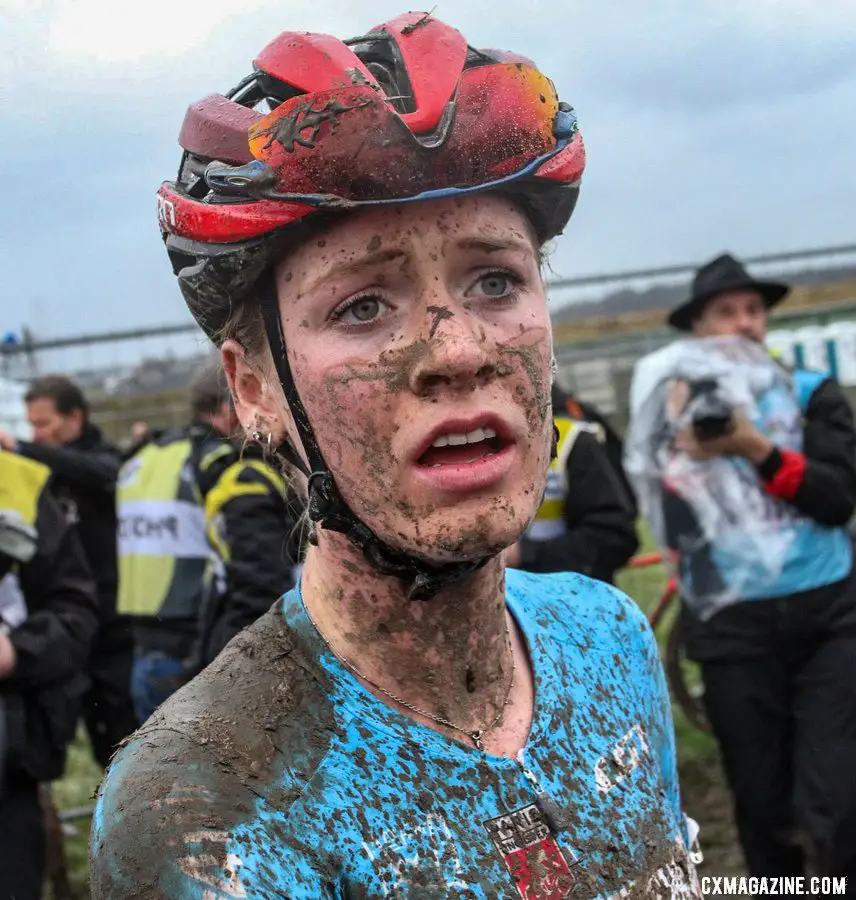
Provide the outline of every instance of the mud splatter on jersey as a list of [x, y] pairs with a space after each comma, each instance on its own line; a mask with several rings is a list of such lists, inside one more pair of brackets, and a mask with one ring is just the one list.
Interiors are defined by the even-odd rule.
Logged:
[[569, 574], [543, 576], [510, 571], [507, 578], [507, 603], [527, 642], [537, 687], [532, 732], [519, 759], [493, 757], [457, 743], [391, 709], [365, 689], [331, 654], [309, 621], [297, 589], [242, 635], [199, 677], [172, 697], [117, 755], [99, 795], [92, 842], [92, 896], [97, 900], [138, 898], [180, 900], [365, 900], [384, 897], [405, 900], [548, 900], [615, 897], [678, 898], [699, 896], [679, 799], [670, 708], [656, 644], [643, 616], [631, 601], [607, 585]]

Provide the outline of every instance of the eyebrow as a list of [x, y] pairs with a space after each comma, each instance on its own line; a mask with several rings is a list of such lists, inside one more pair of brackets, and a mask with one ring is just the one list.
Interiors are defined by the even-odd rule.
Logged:
[[323, 269], [311, 283], [309, 290], [313, 290], [331, 278], [346, 276], [359, 273], [368, 268], [407, 257], [406, 251], [400, 248], [391, 248], [386, 250], [380, 250], [350, 262], [335, 263]]
[[521, 240], [498, 238], [466, 238], [455, 242], [458, 247], [467, 250], [473, 250], [490, 253], [506, 250], [521, 252], [532, 252], [533, 248], [528, 242]]
[[[329, 279], [358, 274], [369, 268], [408, 257], [407, 251], [401, 248], [390, 248], [385, 250], [380, 250], [350, 262], [334, 263], [320, 272], [307, 289], [312, 291]], [[447, 245], [451, 244], [460, 249], [490, 253], [501, 251], [511, 251], [521, 253], [532, 253], [533, 249], [530, 243], [523, 240], [500, 238], [473, 238], [453, 239], [447, 240]]]

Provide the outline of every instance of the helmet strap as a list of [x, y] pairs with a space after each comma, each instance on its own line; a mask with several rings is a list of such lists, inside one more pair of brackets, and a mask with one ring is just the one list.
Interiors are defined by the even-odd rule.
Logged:
[[399, 577], [405, 583], [409, 600], [427, 600], [447, 586], [467, 577], [486, 564], [490, 556], [471, 561], [432, 565], [414, 556], [390, 547], [353, 513], [342, 497], [320, 451], [305, 409], [296, 387], [288, 359], [273, 271], [269, 268], [258, 282], [258, 294], [265, 331], [278, 378], [297, 430], [297, 436], [306, 456], [308, 467], [295, 447], [287, 440], [275, 450], [278, 455], [293, 465], [308, 478], [307, 514], [312, 524], [309, 541], [317, 544], [316, 525], [343, 534], [351, 543], [362, 551], [365, 558], [374, 569], [384, 575]]

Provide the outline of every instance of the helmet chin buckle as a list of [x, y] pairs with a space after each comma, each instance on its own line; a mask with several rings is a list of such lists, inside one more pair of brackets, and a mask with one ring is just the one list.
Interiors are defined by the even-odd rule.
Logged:
[[313, 471], [308, 477], [308, 502], [307, 509], [310, 520], [316, 522], [325, 518], [333, 511], [338, 494], [331, 473], [324, 471]]

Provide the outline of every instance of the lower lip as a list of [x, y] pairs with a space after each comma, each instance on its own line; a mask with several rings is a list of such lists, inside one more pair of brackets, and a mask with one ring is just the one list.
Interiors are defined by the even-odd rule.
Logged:
[[434, 466], [416, 466], [417, 477], [433, 489], [452, 493], [460, 493], [473, 492], [494, 486], [504, 478], [512, 468], [516, 454], [516, 445], [510, 444], [502, 448], [499, 452], [493, 453], [473, 462], [461, 464]]

